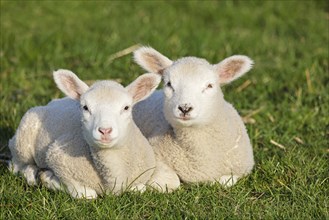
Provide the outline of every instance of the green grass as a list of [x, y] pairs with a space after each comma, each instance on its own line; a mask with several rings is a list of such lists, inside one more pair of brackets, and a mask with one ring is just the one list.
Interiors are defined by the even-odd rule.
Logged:
[[[132, 60], [130, 55], [108, 61], [112, 54], [136, 44], [150, 45], [173, 59], [190, 55], [203, 57], [214, 63], [234, 54], [246, 54], [256, 61], [254, 69], [241, 79], [223, 88], [227, 100], [234, 104], [243, 117], [251, 113], [252, 123], [246, 124], [253, 144], [256, 163], [253, 173], [239, 182], [236, 186], [226, 189], [218, 185], [184, 185], [177, 191], [168, 195], [148, 191], [144, 194], [126, 193], [117, 197], [109, 195], [93, 201], [75, 200], [61, 192], [52, 192], [42, 187], [29, 187], [25, 180], [10, 173], [4, 165], [0, 165], [0, 219], [149, 219], [244, 219], [248, 218], [263, 219], [328, 219], [329, 175], [329, 73], [328, 54], [329, 32], [329, 5], [327, 1], [279, 1], [155, 2], [149, 1], [127, 2], [33, 1], [1, 1], [0, 100], [0, 153], [8, 153], [8, 140], [14, 133], [24, 112], [33, 106], [45, 104], [54, 98], [63, 97], [52, 80], [52, 71], [59, 68], [67, 68], [77, 73], [83, 80], [90, 80], [110, 78], [121, 79], [123, 84], [127, 84], [143, 72]], [[272, 144], [271, 140], [283, 145], [285, 149]], [[244, 82], [250, 85], [240, 91]]]

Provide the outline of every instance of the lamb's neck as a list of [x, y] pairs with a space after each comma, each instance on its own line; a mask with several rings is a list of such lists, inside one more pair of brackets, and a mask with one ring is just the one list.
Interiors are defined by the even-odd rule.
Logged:
[[200, 135], [206, 135], [206, 136], [211, 133], [213, 133], [221, 129], [215, 124], [211, 124], [213, 125], [207, 125], [183, 127], [177, 127], [173, 129], [174, 131], [174, 135], [176, 140], [182, 142], [186, 142], [184, 141], [190, 142], [195, 139], [199, 139]]
[[[211, 119], [208, 123], [204, 124], [188, 126], [188, 127], [173, 127], [175, 138], [178, 142], [183, 143], [185, 143], [180, 146], [192, 147], [196, 145], [195, 147], [203, 142], [207, 142], [217, 138], [218, 134], [221, 133], [225, 132], [226, 128], [227, 124], [228, 126], [227, 120], [225, 117], [225, 108], [223, 107], [218, 107], [216, 113], [215, 111], [211, 117]], [[200, 137], [203, 137], [201, 141]]]
[[104, 185], [114, 185], [113, 181], [117, 181], [114, 179], [122, 174], [120, 173], [127, 165], [127, 159], [129, 159], [131, 153], [130, 146], [132, 146], [132, 138], [134, 134], [133, 129], [127, 132], [127, 137], [120, 141], [120, 143], [113, 147], [109, 148], [104, 148], [94, 147], [90, 146], [90, 151], [95, 165], [98, 172], [102, 174]]

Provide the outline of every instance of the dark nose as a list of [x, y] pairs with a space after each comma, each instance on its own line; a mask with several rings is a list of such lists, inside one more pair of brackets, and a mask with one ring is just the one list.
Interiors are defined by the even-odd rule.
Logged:
[[184, 115], [188, 113], [192, 110], [193, 110], [193, 107], [190, 106], [186, 104], [184, 105], [182, 105], [178, 106], [178, 108]]
[[112, 132], [112, 128], [99, 128], [98, 130], [102, 135], [109, 134]]

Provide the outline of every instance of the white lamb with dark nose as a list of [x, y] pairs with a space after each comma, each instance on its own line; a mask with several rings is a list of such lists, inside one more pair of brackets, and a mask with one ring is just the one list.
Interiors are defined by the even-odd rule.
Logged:
[[98, 194], [109, 193], [118, 194], [128, 189], [144, 190], [155, 168], [155, 158], [153, 150], [132, 119], [131, 111], [134, 104], [146, 98], [153, 92], [160, 82], [160, 77], [155, 74], [145, 74], [139, 77], [129, 85], [125, 87], [113, 81], [99, 81], [89, 87], [73, 73], [67, 70], [59, 70], [54, 73], [54, 78], [57, 85], [69, 98], [55, 100], [44, 106], [40, 106], [30, 109], [24, 116], [14, 137], [10, 140], [9, 145], [12, 156], [10, 169], [15, 173], [21, 173], [27, 180], [30, 185], [37, 184], [38, 171], [42, 183], [52, 189], [64, 189], [74, 198], [96, 198]]
[[161, 75], [163, 79], [164, 88], [155, 92], [147, 99], [134, 106], [134, 120], [145, 136], [149, 138], [151, 144], [154, 148], [157, 160], [157, 169], [152, 181], [160, 187], [174, 189], [178, 187], [177, 175], [182, 182], [219, 182], [227, 186], [235, 184], [238, 179], [251, 172], [254, 165], [253, 151], [244, 123], [236, 110], [232, 105], [225, 101], [220, 86], [231, 82], [250, 70], [253, 63], [251, 59], [245, 56], [237, 55], [227, 58], [215, 65], [209, 64], [206, 60], [194, 57], [186, 57], [173, 61], [149, 47], [142, 47], [134, 52], [135, 61], [146, 70]]

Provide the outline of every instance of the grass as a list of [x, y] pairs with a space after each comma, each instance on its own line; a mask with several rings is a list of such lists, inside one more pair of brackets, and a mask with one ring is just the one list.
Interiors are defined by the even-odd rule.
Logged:
[[329, 32], [329, 6], [327, 1], [255, 1], [161, 2], [143, 1], [133, 2], [31, 1], [9, 1], [1, 0], [0, 101], [0, 153], [8, 153], [7, 142], [14, 133], [24, 112], [33, 106], [45, 104], [54, 98], [63, 97], [52, 81], [52, 70], [60, 68], [72, 69], [84, 80], [112, 78], [121, 80], [123, 84], [127, 84], [143, 72], [132, 60], [130, 55], [111, 60], [111, 56], [117, 52], [136, 44], [150, 45], [173, 59], [189, 55], [204, 57], [214, 64], [233, 54], [246, 54], [255, 60], [254, 69], [241, 79], [223, 88], [227, 100], [234, 104], [242, 116], [248, 116], [247, 128], [253, 144], [256, 163], [253, 173], [231, 188], [226, 189], [218, 185], [184, 185], [177, 191], [169, 195], [147, 191], [143, 194], [127, 193], [117, 197], [109, 195], [93, 201], [75, 200], [61, 192], [52, 192], [42, 187], [29, 187], [25, 180], [9, 173], [4, 165], [0, 165], [0, 219], [217, 219], [328, 219], [329, 165], [328, 155], [329, 149], [329, 58], [328, 54]]

